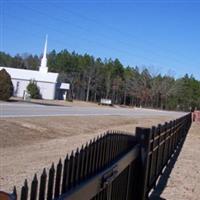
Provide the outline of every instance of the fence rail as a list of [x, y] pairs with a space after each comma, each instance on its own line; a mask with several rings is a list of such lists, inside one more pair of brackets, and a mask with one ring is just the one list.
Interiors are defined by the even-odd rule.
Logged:
[[[184, 140], [186, 136], [191, 125], [192, 118], [191, 117], [191, 113], [185, 116], [173, 121], [167, 122], [163, 125], [159, 125], [150, 129], [138, 128], [136, 130], [136, 134], [141, 138], [141, 150], [142, 154], [141, 157], [143, 158], [142, 163], [144, 171], [142, 173], [144, 177], [141, 186], [142, 190], [141, 199], [147, 199], [150, 191], [155, 186], [159, 176], [161, 175], [163, 170], [166, 166], [173, 154]], [[143, 142], [142, 141], [144, 137]]]
[[[150, 191], [155, 185], [158, 178], [169, 161], [174, 152], [184, 140], [191, 125], [191, 113], [178, 119], [152, 128], [136, 128], [136, 135], [117, 132], [109, 132], [91, 141], [84, 146], [67, 156], [62, 163], [61, 158], [56, 167], [53, 162], [49, 172], [45, 168], [39, 178], [35, 175], [30, 186], [26, 179], [21, 190], [21, 194], [18, 199], [23, 200], [51, 200], [56, 199], [60, 200], [64, 199], [69, 200], [111, 200], [130, 200], [134, 199], [141, 200], [147, 199]], [[10, 197], [17, 200], [17, 192], [15, 187], [13, 193]]]

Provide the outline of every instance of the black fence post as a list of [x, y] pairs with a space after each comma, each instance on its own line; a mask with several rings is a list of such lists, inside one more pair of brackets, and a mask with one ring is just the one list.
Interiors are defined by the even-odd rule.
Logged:
[[46, 184], [47, 174], [46, 173], [46, 169], [44, 168], [43, 172], [40, 179], [40, 183], [39, 196], [39, 200], [45, 200], [45, 196]]
[[60, 194], [61, 183], [61, 179], [62, 167], [62, 162], [60, 158], [58, 165], [57, 163], [57, 167], [56, 172], [55, 187], [54, 198], [58, 198]]
[[38, 185], [37, 175], [35, 174], [34, 178], [31, 185], [31, 189], [30, 200], [36, 200], [37, 199]]
[[14, 198], [12, 199], [17, 200], [17, 193], [16, 186], [14, 186], [12, 195], [13, 195]]
[[28, 186], [27, 179], [25, 179], [24, 185], [21, 189], [21, 200], [27, 200], [28, 198]]
[[54, 163], [52, 163], [52, 165], [49, 171], [48, 185], [47, 194], [47, 200], [52, 200], [53, 196], [53, 192], [54, 182], [54, 178], [55, 172]]
[[151, 129], [149, 128], [144, 128], [136, 127], [136, 136], [140, 144], [140, 160], [141, 168], [138, 185], [138, 200], [144, 200], [148, 199], [148, 190], [147, 186], [148, 180], [149, 162], [149, 155], [148, 155], [150, 151], [150, 141], [152, 133]]

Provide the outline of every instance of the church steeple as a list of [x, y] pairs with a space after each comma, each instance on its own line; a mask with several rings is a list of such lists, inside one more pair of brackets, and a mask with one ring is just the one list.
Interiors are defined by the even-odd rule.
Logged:
[[48, 37], [46, 34], [46, 37], [44, 49], [43, 56], [41, 60], [41, 65], [39, 69], [39, 71], [47, 73], [48, 72], [47, 61], [47, 55], [46, 57], [47, 51], [47, 43]]

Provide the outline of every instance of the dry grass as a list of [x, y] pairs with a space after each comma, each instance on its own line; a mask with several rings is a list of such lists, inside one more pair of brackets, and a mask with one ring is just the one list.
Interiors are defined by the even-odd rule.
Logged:
[[64, 158], [66, 154], [79, 147], [87, 141], [108, 130], [117, 130], [126, 131], [133, 133], [136, 126], [145, 126], [147, 127], [162, 122], [169, 119], [169, 117], [163, 117], [140, 119], [135, 119], [130, 117], [110, 116], [102, 116], [96, 117], [89, 116], [91, 117], [50, 117], [28, 118], [19, 118], [1, 119], [0, 124], [0, 189], [6, 191], [10, 191], [14, 185], [21, 186], [25, 178], [31, 179], [35, 172], [41, 173], [43, 167], [49, 167], [52, 161], [56, 163], [60, 157]]

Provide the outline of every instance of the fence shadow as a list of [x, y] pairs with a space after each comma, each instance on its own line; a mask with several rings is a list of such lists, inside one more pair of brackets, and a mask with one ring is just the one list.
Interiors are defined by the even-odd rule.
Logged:
[[150, 193], [149, 200], [166, 200], [166, 199], [161, 197], [161, 195], [165, 188], [167, 184], [168, 180], [177, 160], [184, 144], [186, 137], [185, 137], [181, 143], [179, 145], [173, 155], [169, 161], [168, 165], [167, 165], [158, 181], [157, 182], [156, 186], [151, 194]]

